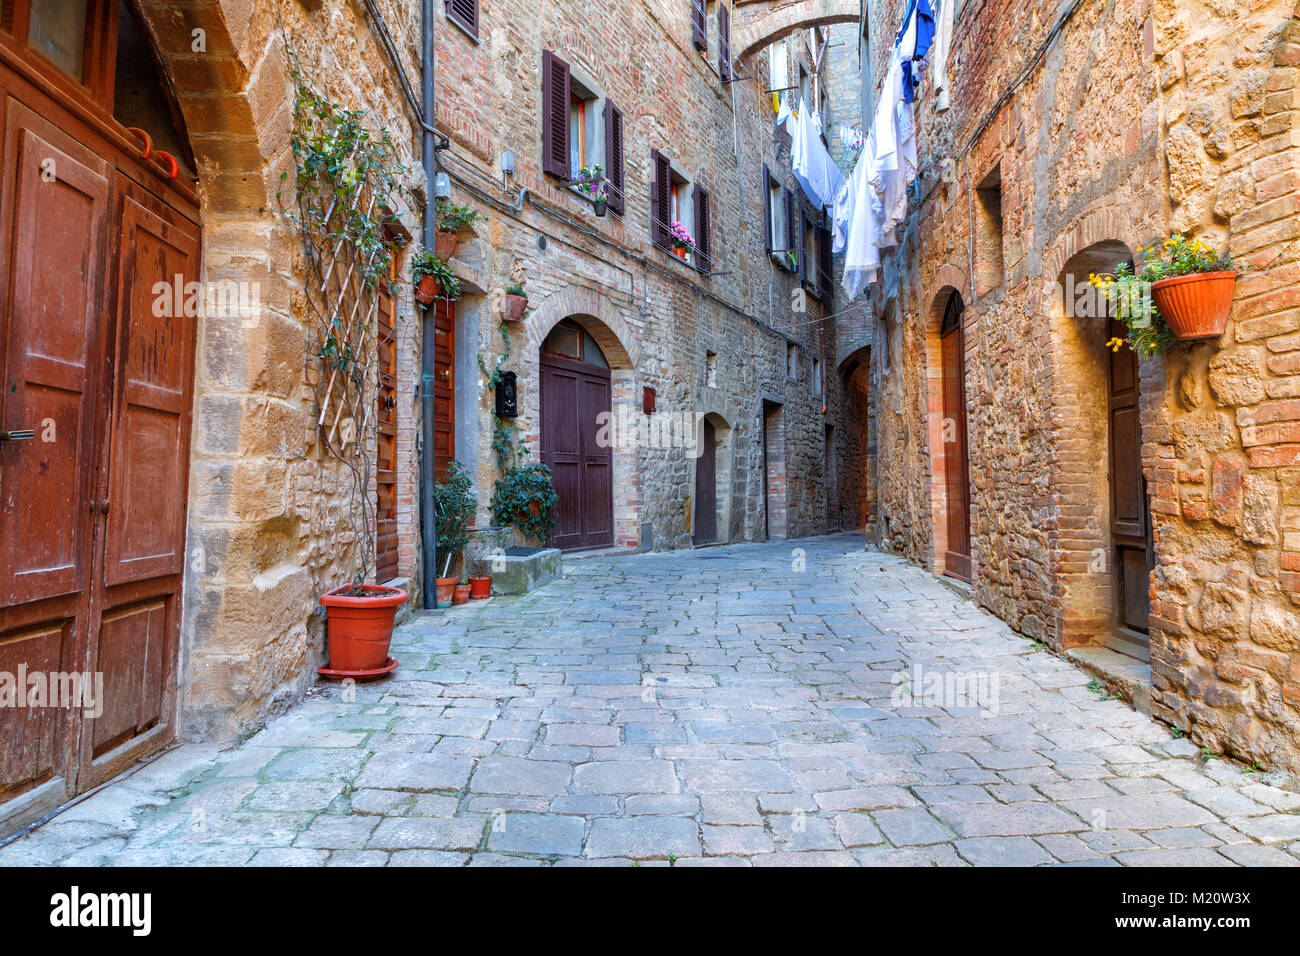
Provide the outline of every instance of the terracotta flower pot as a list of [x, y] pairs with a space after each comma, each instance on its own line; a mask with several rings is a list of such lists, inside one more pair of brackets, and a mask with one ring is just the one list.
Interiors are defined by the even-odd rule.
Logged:
[[432, 275], [422, 275], [417, 283], [414, 290], [416, 299], [424, 306], [430, 306], [441, 292], [439, 282]]
[[453, 598], [453, 604], [458, 605], [468, 603], [471, 595], [471, 585], [467, 584], [457, 584], [454, 589]]
[[439, 231], [435, 235], [434, 251], [436, 256], [444, 260], [449, 260], [453, 255], [458, 245], [459, 240], [455, 232]]
[[397, 609], [407, 600], [407, 593], [403, 590], [375, 585], [365, 585], [368, 596], [350, 596], [340, 593], [351, 589], [353, 585], [345, 585], [328, 592], [319, 599], [326, 609], [329, 647], [329, 669], [336, 671], [361, 672], [380, 670], [387, 661]]
[[512, 294], [506, 294], [504, 298], [504, 318], [508, 321], [519, 321], [523, 316], [527, 306], [528, 300], [526, 297]]
[[436, 584], [435, 603], [438, 608], [442, 608], [450, 606], [453, 602], [454, 596], [454, 591], [458, 581], [457, 577], [436, 578]]
[[489, 575], [485, 577], [469, 578], [469, 587], [470, 589], [469, 598], [477, 600], [485, 599], [491, 596], [491, 585], [492, 579]]
[[1164, 321], [1179, 339], [1200, 339], [1217, 337], [1224, 334], [1231, 309], [1237, 275], [1234, 270], [1189, 275], [1160, 280], [1151, 284], [1152, 297]]
[[680, 247], [674, 246], [673, 253], [684, 261], [687, 257], [687, 247]]

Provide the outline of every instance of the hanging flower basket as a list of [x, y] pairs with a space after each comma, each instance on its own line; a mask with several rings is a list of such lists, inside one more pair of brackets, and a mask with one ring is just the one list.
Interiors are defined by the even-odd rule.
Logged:
[[434, 252], [437, 257], [446, 260], [450, 259], [454, 253], [458, 245], [458, 238], [455, 232], [443, 231], [437, 231], [435, 234]]
[[506, 294], [504, 297], [504, 317], [506, 321], [515, 322], [521, 320], [527, 308], [528, 300], [525, 296], [513, 294]]
[[431, 275], [422, 275], [415, 285], [415, 295], [420, 304], [427, 307], [433, 303], [440, 294], [441, 288], [436, 278]]
[[1179, 340], [1215, 338], [1224, 334], [1231, 310], [1237, 276], [1236, 271], [1220, 271], [1179, 276], [1160, 280], [1151, 284], [1151, 293], [1160, 314]]

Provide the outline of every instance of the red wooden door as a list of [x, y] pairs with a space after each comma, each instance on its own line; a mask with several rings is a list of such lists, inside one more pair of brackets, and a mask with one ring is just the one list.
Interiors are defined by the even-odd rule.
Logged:
[[693, 542], [697, 545], [715, 542], [717, 538], [716, 441], [716, 433], [713, 425], [706, 418], [701, 424], [701, 453], [696, 462], [695, 498], [696, 504]]
[[941, 333], [944, 420], [942, 430], [945, 458], [944, 476], [947, 505], [947, 544], [944, 560], [944, 573], [967, 582], [971, 581], [970, 506], [968, 444], [965, 393], [965, 347], [962, 317], [963, 305], [959, 294], [953, 293], [946, 308]]
[[[1154, 555], [1145, 481], [1141, 465], [1140, 396], [1138, 360], [1132, 349], [1122, 348], [1113, 352], [1109, 350], [1109, 426], [1110, 452], [1111, 529], [1114, 551], [1115, 644], [1128, 653], [1145, 658], [1150, 654], [1146, 645], [1149, 611], [1149, 584]], [[1109, 336], [1123, 338], [1127, 330], [1112, 318]]]
[[[102, 679], [102, 695], [38, 708], [0, 707], [0, 829], [30, 818], [105, 779], [173, 738], [182, 580], [186, 562], [185, 527], [196, 317], [182, 308], [200, 269], [197, 201], [115, 142], [106, 120], [74, 97], [32, 81], [22, 60], [0, 37], [0, 152], [0, 432], [31, 429], [31, 439], [0, 441], [0, 671], [71, 685], [72, 673]], [[217, 556], [197, 557], [199, 571]]]
[[602, 414], [611, 412], [611, 381], [609, 369], [543, 352], [540, 362], [541, 392], [541, 459], [551, 470], [559, 500], [553, 545], [565, 551], [606, 546], [613, 544], [613, 510], [612, 449], [598, 442]]
[[397, 398], [397, 356], [393, 301], [387, 290], [381, 290], [377, 296], [378, 385], [376, 414], [379, 428], [376, 463], [376, 580], [382, 583], [398, 576], [398, 547], [396, 477], [397, 423], [396, 412]]
[[455, 322], [454, 303], [444, 299], [437, 299], [435, 306], [435, 379], [433, 387], [434, 403], [434, 472], [436, 481], [445, 481], [447, 465], [455, 456]]

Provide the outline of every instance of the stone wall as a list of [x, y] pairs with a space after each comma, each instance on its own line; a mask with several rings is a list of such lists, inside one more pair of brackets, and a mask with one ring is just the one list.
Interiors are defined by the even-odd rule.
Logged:
[[[1296, 311], [1294, 93], [1297, 58], [1291, 4], [1265, 1], [1250, 6], [1183, 0], [1080, 3], [1043, 58], [999, 109], [997, 100], [1046, 41], [1060, 5], [1032, 0], [969, 0], [959, 11], [952, 58], [952, 109], [939, 114], [927, 79], [917, 106], [922, 164], [918, 203], [870, 301], [876, 317], [899, 313], [888, 324], [889, 371], [876, 348], [880, 543], [937, 570], [946, 532], [938, 324], [948, 295], [957, 290], [964, 299], [975, 597], [1022, 632], [1062, 648], [1096, 641], [1111, 627], [1111, 569], [1095, 559], [1109, 549], [1104, 330], [1061, 308], [1055, 291], [1129, 257], [1139, 248], [1181, 229], [1258, 268], [1240, 280], [1228, 334], [1213, 342], [1180, 345], [1141, 366], [1142, 457], [1154, 527], [1156, 568], [1151, 580], [1152, 710], [1211, 749], [1294, 769], [1299, 766], [1297, 512], [1300, 393], [1300, 313]], [[902, 2], [885, 2], [874, 9], [875, 36], [890, 36], [901, 20]], [[875, 51], [877, 73], [889, 51], [882, 42]]]

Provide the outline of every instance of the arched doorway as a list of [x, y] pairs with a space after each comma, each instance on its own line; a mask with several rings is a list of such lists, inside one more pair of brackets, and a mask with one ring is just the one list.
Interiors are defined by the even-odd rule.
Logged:
[[1155, 560], [1151, 519], [1141, 459], [1141, 395], [1139, 361], [1127, 344], [1113, 345], [1127, 335], [1124, 326], [1112, 317], [1108, 303], [1087, 280], [1092, 273], [1112, 273], [1118, 264], [1134, 262], [1128, 245], [1114, 239], [1095, 243], [1069, 257], [1057, 278], [1054, 307], [1060, 336], [1056, 346], [1060, 385], [1056, 400], [1060, 441], [1078, 446], [1081, 452], [1063, 457], [1053, 484], [1069, 491], [1057, 548], [1063, 595], [1063, 639], [1069, 645], [1097, 639], [1112, 649], [1141, 660], [1148, 660], [1149, 583]]
[[5, 383], [0, 403], [0, 623], [0, 673], [26, 673], [53, 707], [0, 707], [0, 827], [31, 819], [173, 740], [197, 315], [207, 299], [198, 283], [201, 230], [187, 137], [135, 7], [120, 0], [91, 0], [79, 5], [6, 0], [0, 4], [0, 95], [3, 99], [0, 181], [0, 361]]
[[943, 417], [941, 432], [943, 444], [943, 477], [946, 501], [946, 538], [943, 557], [943, 573], [968, 583], [971, 581], [970, 479], [966, 407], [966, 383], [964, 317], [964, 304], [960, 293], [953, 289], [947, 300], [940, 329]]
[[602, 349], [589, 331], [576, 321], [567, 319], [553, 326], [540, 347], [540, 400], [541, 461], [550, 467], [559, 500], [553, 544], [562, 550], [580, 550], [611, 546], [614, 540], [613, 475], [613, 444], [607, 436], [619, 437], [620, 431], [608, 428], [612, 411], [611, 369]]

